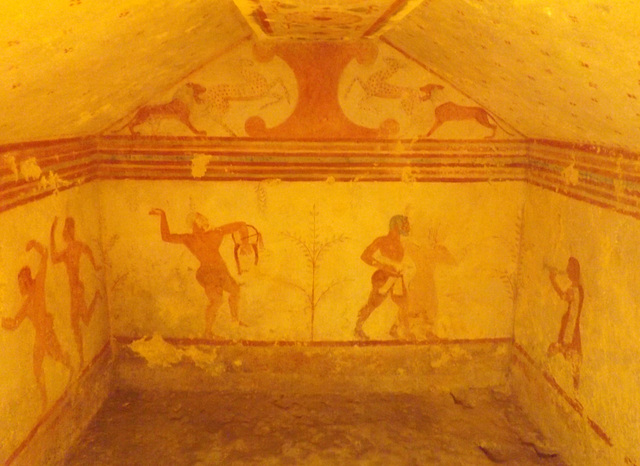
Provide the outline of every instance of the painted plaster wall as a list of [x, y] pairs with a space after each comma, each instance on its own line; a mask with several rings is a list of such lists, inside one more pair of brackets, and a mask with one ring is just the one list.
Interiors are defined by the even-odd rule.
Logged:
[[[411, 333], [418, 339], [456, 339], [509, 338], [512, 334], [514, 285], [524, 185], [517, 182], [491, 183], [340, 182], [309, 183], [272, 181], [261, 182], [135, 181], [107, 181], [99, 183], [103, 201], [101, 209], [113, 334], [118, 337], [139, 338], [154, 335], [182, 339], [220, 338], [268, 341], [353, 340], [358, 311], [368, 300], [374, 268], [359, 258], [375, 238], [387, 235], [391, 216], [407, 215], [412, 232], [401, 240], [405, 253], [406, 281], [411, 311]], [[259, 261], [255, 265], [252, 252], [241, 258], [243, 273], [239, 275], [233, 255], [234, 244], [228, 234], [218, 248], [232, 277], [240, 284], [239, 317], [247, 326], [238, 326], [231, 318], [226, 291], [211, 334], [205, 335], [205, 309], [210, 301], [195, 276], [201, 264], [184, 244], [162, 242], [159, 216], [149, 214], [154, 207], [165, 211], [171, 233], [191, 233], [187, 217], [197, 211], [209, 219], [211, 229], [238, 220], [254, 226], [261, 233], [264, 246], [259, 248]], [[373, 312], [362, 328], [372, 340], [390, 340], [389, 331], [397, 316], [399, 307], [390, 297]], [[412, 338], [401, 329], [399, 338]]]
[[[533, 369], [533, 376], [519, 380], [518, 390], [525, 393], [529, 409], [539, 423], [564, 445], [562, 449], [579, 464], [638, 464], [640, 457], [638, 426], [640, 417], [638, 388], [640, 384], [640, 364], [637, 357], [637, 329], [640, 323], [640, 295], [638, 291], [639, 272], [636, 266], [640, 260], [637, 242], [640, 232], [640, 224], [632, 217], [532, 186], [528, 186], [524, 212], [524, 233], [522, 243], [521, 268], [515, 325], [515, 342], [522, 360]], [[572, 324], [567, 325], [565, 344], [557, 345], [563, 317], [570, 307], [565, 290], [562, 296], [554, 291], [550, 273], [557, 270], [556, 281], [563, 291], [571, 286], [566, 269], [571, 256], [580, 263], [580, 283], [585, 293], [579, 321], [581, 348], [577, 352]], [[538, 385], [543, 387], [556, 398], [541, 399], [533, 395]], [[550, 404], [557, 404], [557, 410], [553, 410]], [[579, 373], [578, 384], [573, 378]]]
[[192, 70], [206, 63], [249, 35], [251, 31], [230, 1], [216, 1], [214, 5], [210, 1], [147, 2], [124, 0], [96, 3], [79, 0], [53, 0], [47, 3], [23, 1], [7, 3], [0, 18], [1, 41], [0, 54], [7, 67], [1, 78], [3, 85], [0, 112], [6, 117], [0, 125], [0, 142], [36, 141], [70, 136], [93, 135], [149, 99], [159, 90], [167, 88]]
[[[3, 374], [0, 386], [0, 459], [3, 463], [17, 450], [34, 429], [45, 421], [61, 399], [70, 400], [69, 394], [97, 355], [105, 348], [109, 338], [109, 323], [104, 299], [97, 299], [94, 313], [87, 324], [80, 323], [84, 360], [82, 366], [71, 321], [70, 286], [64, 263], [52, 263], [50, 232], [54, 218], [59, 217], [56, 232], [56, 244], [58, 251], [64, 250], [67, 244], [61, 237], [66, 217], [75, 218], [75, 239], [87, 244], [94, 254], [98, 266], [102, 265], [97, 208], [97, 192], [92, 185], [83, 185], [10, 210], [1, 214], [2, 229], [0, 241], [0, 294], [2, 326], [0, 330], [0, 365]], [[27, 251], [26, 246], [33, 239], [47, 249], [46, 272], [43, 297], [50, 321], [38, 306], [20, 294], [18, 275], [23, 266], [29, 266], [34, 277], [42, 265], [37, 245]], [[79, 277], [85, 288], [84, 298], [88, 304], [97, 290], [104, 296], [102, 284], [102, 269], [94, 270], [84, 254], [79, 263]], [[42, 384], [46, 391], [46, 404], [43, 404], [34, 366], [34, 353], [37, 347], [46, 352], [42, 366], [43, 375]], [[34, 318], [27, 316], [15, 330], [9, 330], [12, 318], [19, 314], [22, 305]], [[62, 363], [68, 359], [71, 371]], [[38, 336], [35, 330], [36, 325], [41, 329]], [[75, 433], [68, 431], [66, 435], [71, 436]], [[56, 349], [56, 339], [61, 349]], [[82, 414], [78, 413], [76, 419], [82, 418]]]
[[147, 103], [109, 128], [105, 133], [109, 135], [243, 137], [284, 140], [319, 139], [384, 139], [388, 138], [421, 139], [511, 139], [520, 135], [432, 72], [380, 40], [333, 42], [256, 42], [247, 40], [193, 72], [166, 91], [152, 97]]
[[593, 1], [578, 2], [571, 0], [520, 1], [507, 2], [494, 0], [475, 2], [464, 0], [433, 0], [424, 2], [396, 27], [383, 34], [385, 40], [437, 71], [442, 78], [474, 98], [478, 104], [495, 113], [529, 137], [621, 147], [636, 151], [640, 148], [637, 120], [639, 111], [638, 52], [636, 33], [640, 10], [636, 1]]

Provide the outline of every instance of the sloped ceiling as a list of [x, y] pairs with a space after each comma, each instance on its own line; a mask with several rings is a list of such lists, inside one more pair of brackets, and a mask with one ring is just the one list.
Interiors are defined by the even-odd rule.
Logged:
[[425, 65], [487, 109], [498, 115], [528, 137], [619, 146], [635, 150], [640, 150], [640, 5], [633, 0], [433, 0], [424, 2], [400, 24], [385, 35], [389, 42]]
[[[272, 30], [289, 39], [308, 40], [318, 37], [323, 23], [334, 28], [325, 39], [343, 39], [336, 31], [355, 31], [362, 36], [381, 34], [383, 40], [445, 80], [527, 137], [599, 144], [640, 151], [640, 7], [633, 0], [426, 0], [422, 1], [356, 0], [338, 2], [251, 0], [244, 1], [220, 0], [115, 0], [104, 2], [82, 0], [14, 0], [3, 5], [0, 21], [0, 144], [95, 134], [106, 129], [155, 96], [251, 36], [270, 41], [268, 35], [254, 32], [270, 18]], [[359, 14], [364, 27], [348, 29], [346, 22]], [[252, 14], [261, 9], [264, 15], [261, 19]], [[325, 12], [307, 8], [315, 4]], [[287, 15], [287, 8], [300, 14]]]
[[254, 30], [259, 38], [276, 38], [282, 40], [351, 40], [374, 37], [387, 29], [404, 16], [425, 0], [310, 0], [302, 1], [258, 0], [233, 0]]
[[28, 141], [95, 134], [193, 71], [251, 35], [251, 30], [231, 0], [117, 0], [99, 1], [77, 0], [13, 0], [3, 2], [0, 15], [0, 143]]

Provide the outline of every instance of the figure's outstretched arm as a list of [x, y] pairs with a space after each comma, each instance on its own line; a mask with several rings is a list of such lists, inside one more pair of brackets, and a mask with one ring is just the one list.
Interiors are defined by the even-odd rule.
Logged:
[[47, 248], [36, 240], [30, 240], [26, 246], [26, 252], [30, 251], [31, 249], [35, 249], [41, 256], [40, 265], [35, 277], [35, 280], [40, 280], [44, 281], [44, 277], [46, 272], [48, 253]]
[[61, 262], [63, 259], [63, 252], [57, 251], [55, 237], [55, 232], [58, 220], [59, 218], [55, 217], [51, 227], [50, 233], [50, 237], [51, 257], [54, 264]]
[[156, 215], [160, 217], [160, 224], [161, 236], [162, 240], [166, 242], [177, 243], [184, 243], [186, 239], [189, 235], [181, 234], [175, 234], [171, 233], [169, 228], [167, 219], [164, 210], [157, 208], [152, 208], [149, 213], [151, 215]]
[[21, 306], [19, 310], [14, 317], [3, 318], [1, 323], [3, 328], [10, 330], [16, 330], [20, 325], [27, 315], [27, 308], [30, 303], [28, 298]]
[[549, 277], [554, 290], [562, 299], [565, 299], [565, 294], [558, 284], [556, 278], [556, 274], [555, 270], [551, 270], [549, 274]]
[[93, 253], [91, 249], [87, 244], [83, 243], [82, 244], [82, 252], [87, 255], [95, 271], [96, 270], [98, 269], [98, 266], [95, 260]]
[[[31, 296], [27, 296], [20, 308], [14, 317], [3, 318], [1, 322], [2, 327], [8, 330], [14, 330], [18, 328], [22, 322], [27, 316], [29, 309], [32, 304]], [[34, 248], [41, 256], [40, 266], [35, 278], [35, 281], [39, 281], [43, 286], [46, 269], [48, 255], [47, 250], [43, 245], [35, 240], [30, 240], [26, 246], [26, 251], [29, 251]]]

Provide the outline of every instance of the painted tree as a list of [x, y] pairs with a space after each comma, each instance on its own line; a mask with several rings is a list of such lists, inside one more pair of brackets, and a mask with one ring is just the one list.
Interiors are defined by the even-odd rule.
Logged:
[[288, 232], [283, 232], [282, 235], [289, 239], [298, 246], [304, 256], [308, 271], [308, 276], [309, 280], [306, 284], [292, 283], [290, 284], [300, 290], [305, 295], [307, 302], [307, 307], [310, 312], [310, 336], [312, 342], [314, 339], [314, 332], [316, 312], [319, 304], [334, 287], [348, 280], [344, 278], [337, 278], [324, 287], [320, 287], [319, 282], [322, 261], [326, 254], [335, 246], [349, 239], [343, 234], [335, 235], [328, 237], [322, 237], [318, 223], [319, 212], [315, 203], [310, 214], [311, 219], [308, 237], [304, 238], [298, 235]]

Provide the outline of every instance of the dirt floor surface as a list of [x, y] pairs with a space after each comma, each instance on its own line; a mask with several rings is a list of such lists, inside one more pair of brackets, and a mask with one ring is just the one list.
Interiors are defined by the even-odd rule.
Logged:
[[107, 465], [203, 466], [208, 465], [412, 465], [482, 466], [498, 463], [509, 465], [563, 465], [560, 455], [531, 425], [506, 394], [488, 389], [424, 394], [299, 394], [200, 392], [116, 391], [111, 395], [76, 445], [69, 453], [64, 464], [68, 466]]

